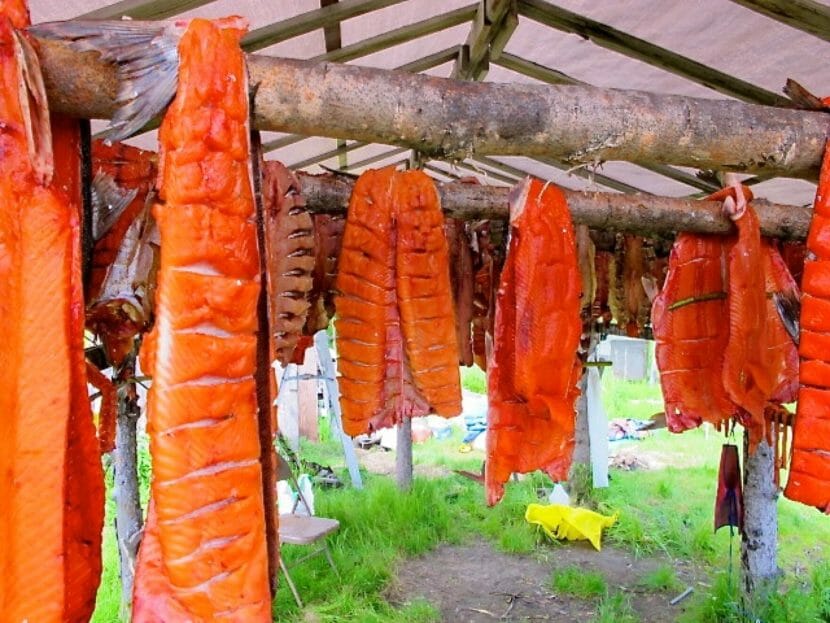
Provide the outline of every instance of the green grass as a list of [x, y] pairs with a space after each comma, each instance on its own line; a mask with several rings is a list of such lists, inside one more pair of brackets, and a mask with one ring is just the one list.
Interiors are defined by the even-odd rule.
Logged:
[[[432, 466], [439, 477], [417, 478], [411, 494], [400, 494], [391, 479], [364, 472], [365, 489], [316, 490], [317, 513], [339, 519], [342, 528], [330, 541], [343, 581], [330, 572], [323, 557], [301, 564], [293, 574], [307, 607], [300, 614], [283, 580], [275, 603], [276, 621], [352, 621], [356, 623], [380, 621], [425, 623], [440, 620], [439, 614], [426, 602], [414, 602], [395, 609], [383, 595], [399, 561], [426, 552], [444, 542], [455, 543], [482, 535], [500, 551], [519, 554], [548, 554], [555, 545], [523, 520], [527, 503], [538, 501], [537, 489], [551, 486], [548, 477], [538, 473], [507, 485], [505, 498], [493, 509], [486, 508], [481, 485], [451, 473], [452, 468], [479, 472], [484, 452], [458, 453], [462, 432], [455, 429], [450, 439], [431, 439], [414, 447], [414, 464]], [[591, 503], [606, 515], [619, 511], [619, 522], [605, 533], [603, 540], [641, 556], [654, 555], [690, 561], [712, 574], [712, 589], [699, 589], [689, 603], [688, 621], [746, 623], [748, 612], [766, 623], [789, 621], [830, 621], [830, 564], [815, 562], [830, 559], [830, 521], [814, 510], [783, 500], [779, 500], [780, 564], [788, 571], [779, 593], [763, 605], [741, 604], [719, 571], [727, 568], [729, 531], [713, 532], [712, 515], [722, 434], [698, 430], [675, 436], [664, 430], [642, 441], [612, 443], [612, 452], [624, 447], [660, 463], [655, 469], [634, 471], [611, 470], [611, 487], [593, 492]], [[660, 409], [658, 388], [642, 383], [625, 383], [606, 371], [603, 379], [605, 404], [609, 417], [647, 417]], [[111, 519], [114, 505], [108, 500], [108, 526], [104, 535], [104, 575], [93, 623], [117, 622], [120, 594], [117, 557]], [[625, 595], [608, 593], [601, 575], [586, 589], [598, 608], [596, 621], [635, 622]], [[302, 443], [301, 457], [332, 466], [344, 482], [349, 482], [339, 441], [334, 440], [323, 422], [320, 444]], [[679, 588], [670, 564], [640, 579], [642, 587], [649, 590], [671, 592]], [[139, 466], [145, 505], [149, 465], [145, 438], [141, 441]], [[483, 386], [483, 375], [475, 367], [466, 373], [465, 387]], [[569, 571], [550, 579], [568, 589], [578, 581], [567, 578]], [[283, 554], [289, 563], [303, 552], [285, 546]], [[740, 539], [733, 540], [737, 568]], [[797, 574], [796, 568], [811, 570]]]
[[597, 613], [591, 623], [639, 623], [639, 619], [633, 609], [629, 598], [621, 593], [618, 593], [604, 597], [599, 603]]
[[646, 574], [639, 580], [638, 584], [644, 588], [657, 592], [675, 591], [679, 589], [681, 585], [676, 576], [674, 568], [669, 564], [663, 564], [652, 571]]
[[584, 599], [600, 597], [606, 595], [608, 589], [604, 576], [597, 572], [590, 571], [574, 566], [569, 566], [554, 571], [551, 578], [551, 585], [554, 590], [560, 593]]
[[469, 367], [461, 367], [460, 370], [462, 387], [472, 392], [482, 394], [486, 394], [487, 390], [486, 374], [476, 365]]

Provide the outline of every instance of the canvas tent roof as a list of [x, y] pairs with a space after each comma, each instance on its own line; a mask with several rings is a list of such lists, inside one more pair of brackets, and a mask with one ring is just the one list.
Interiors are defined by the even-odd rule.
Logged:
[[[484, 80], [497, 82], [578, 81], [602, 87], [644, 90], [708, 98], [775, 99], [789, 77], [818, 95], [830, 95], [830, 0], [699, 0], [656, 3], [645, 0], [599, 2], [584, 0], [512, 0], [283, 0], [267, 2], [260, 0], [127, 0], [114, 4], [93, 0], [29, 0], [33, 22], [94, 16], [114, 18], [126, 14], [137, 18], [242, 15], [250, 19], [250, 42], [259, 54], [308, 59], [324, 57], [379, 68], [406, 68], [448, 78], [457, 66], [462, 44], [476, 42], [483, 14], [500, 6], [518, 20], [513, 30], [506, 19], [495, 26], [505, 44], [501, 55], [494, 53]], [[606, 162], [596, 171], [570, 171], [558, 164], [520, 157], [496, 157], [449, 163], [431, 161], [426, 164], [439, 179], [472, 174], [491, 184], [510, 183], [526, 171], [573, 189], [638, 190], [668, 196], [683, 196], [701, 192], [703, 186], [692, 181], [696, 170], [673, 167], [669, 175], [624, 162]], [[408, 150], [382, 145], [366, 145], [317, 137], [299, 139], [276, 133], [264, 133], [263, 142], [278, 146], [267, 156], [316, 173], [321, 165], [355, 172], [408, 158]], [[755, 184], [755, 195], [786, 204], [804, 205], [811, 203], [816, 186], [802, 180], [777, 178]], [[786, 24], [757, 10], [762, 6], [784, 7], [793, 15]], [[718, 91], [703, 84], [711, 69], [720, 71]], [[131, 139], [142, 146], [154, 147], [154, 133]], [[590, 40], [573, 32], [592, 35]]]

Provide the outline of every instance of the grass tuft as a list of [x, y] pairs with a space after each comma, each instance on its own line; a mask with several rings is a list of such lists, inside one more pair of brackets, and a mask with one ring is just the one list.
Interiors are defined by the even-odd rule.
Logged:
[[487, 394], [487, 386], [486, 373], [480, 369], [477, 365], [473, 365], [472, 367], [460, 367], [461, 383], [463, 388], [471, 392], [482, 394]]
[[674, 568], [669, 564], [664, 564], [646, 574], [640, 579], [639, 584], [643, 587], [655, 591], [675, 591], [679, 589], [681, 585], [676, 576]]
[[620, 593], [604, 597], [599, 603], [597, 613], [592, 622], [593, 623], [639, 623], [640, 620], [634, 611], [628, 597]]
[[560, 593], [585, 599], [603, 596], [607, 594], [607, 585], [604, 577], [601, 573], [585, 570], [575, 566], [568, 566], [553, 572], [551, 579], [551, 584], [554, 590]]

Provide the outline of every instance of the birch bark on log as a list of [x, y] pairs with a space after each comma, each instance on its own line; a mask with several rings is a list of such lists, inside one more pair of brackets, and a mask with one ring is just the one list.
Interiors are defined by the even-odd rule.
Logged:
[[588, 422], [587, 377], [587, 372], [583, 372], [579, 385], [580, 394], [576, 402], [575, 439], [573, 456], [568, 479], [568, 491], [572, 504], [579, 505], [590, 496], [592, 485], [592, 477], [590, 455], [590, 439]]
[[135, 376], [135, 354], [130, 356], [116, 379], [118, 387], [118, 405], [116, 429], [116, 447], [113, 455], [114, 477], [114, 495], [116, 506], [115, 528], [119, 554], [122, 596], [120, 610], [123, 619], [128, 620], [131, 609], [135, 564], [143, 524], [140, 500], [138, 471], [137, 466], [137, 424], [140, 414], [140, 409], [135, 384], [127, 381]]
[[[388, 144], [411, 148], [438, 159], [460, 159], [474, 154], [548, 156], [574, 165], [609, 160], [623, 160], [641, 164], [663, 164], [816, 179], [830, 126], [826, 113], [767, 107], [730, 100], [714, 100], [580, 86], [561, 86], [464, 82], [405, 72], [338, 64], [248, 55], [248, 68], [254, 97], [253, 118], [256, 129]], [[83, 118], [109, 118], [113, 114], [117, 83], [114, 67], [100, 61], [95, 53], [78, 53], [62, 42], [39, 39], [39, 52], [50, 106], [57, 112]]]
[[412, 421], [410, 417], [403, 416], [397, 427], [396, 460], [396, 479], [399, 490], [407, 492], [412, 488], [413, 475]]
[[778, 533], [777, 510], [777, 499], [780, 492], [774, 481], [773, 450], [766, 441], [761, 441], [754, 455], [749, 456], [748, 447], [748, 435], [744, 433], [744, 533], [741, 550], [742, 567], [745, 591], [757, 598], [763, 599], [774, 587], [775, 581], [782, 574], [777, 564], [777, 537]]

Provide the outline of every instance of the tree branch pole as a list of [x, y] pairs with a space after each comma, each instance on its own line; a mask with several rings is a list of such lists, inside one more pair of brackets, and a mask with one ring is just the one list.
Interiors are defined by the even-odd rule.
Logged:
[[122, 594], [121, 601], [121, 614], [126, 617], [131, 610], [131, 606], [135, 566], [142, 527], [142, 511], [140, 502], [139, 481], [137, 463], [137, 424], [140, 414], [136, 385], [129, 380], [135, 376], [135, 354], [133, 353], [123, 365], [116, 379], [118, 386], [118, 405], [116, 431], [116, 446], [113, 457], [114, 467], [114, 493], [116, 513], [115, 520], [116, 537], [118, 545]]
[[[734, 226], [722, 213], [722, 204], [718, 202], [637, 194], [574, 191], [563, 189], [574, 223], [587, 225], [592, 228], [637, 233], [643, 235], [672, 234], [678, 231], [724, 234], [734, 231]], [[454, 217], [468, 220], [485, 218], [505, 220], [508, 216], [508, 188], [460, 183], [447, 183], [437, 185], [444, 211]], [[296, 174], [300, 180], [307, 205], [314, 212], [342, 213], [346, 210], [354, 181], [346, 176], [332, 174], [312, 175], [298, 170]], [[763, 235], [785, 239], [806, 239], [812, 213], [812, 208], [776, 204], [756, 199], [752, 204], [757, 211]]]
[[[466, 82], [390, 70], [251, 55], [247, 58], [254, 103], [254, 126], [259, 129], [404, 146], [440, 159], [461, 159], [475, 154], [545, 156], [575, 165], [606, 160], [623, 160], [645, 165], [667, 164], [817, 180], [824, 145], [830, 132], [830, 118], [826, 113], [761, 106], [730, 100], [715, 100], [581, 86], [560, 86]], [[114, 66], [102, 62], [95, 53], [79, 53], [60, 42], [40, 39], [40, 58], [52, 110], [84, 118], [109, 118], [113, 113], [117, 84]]]

